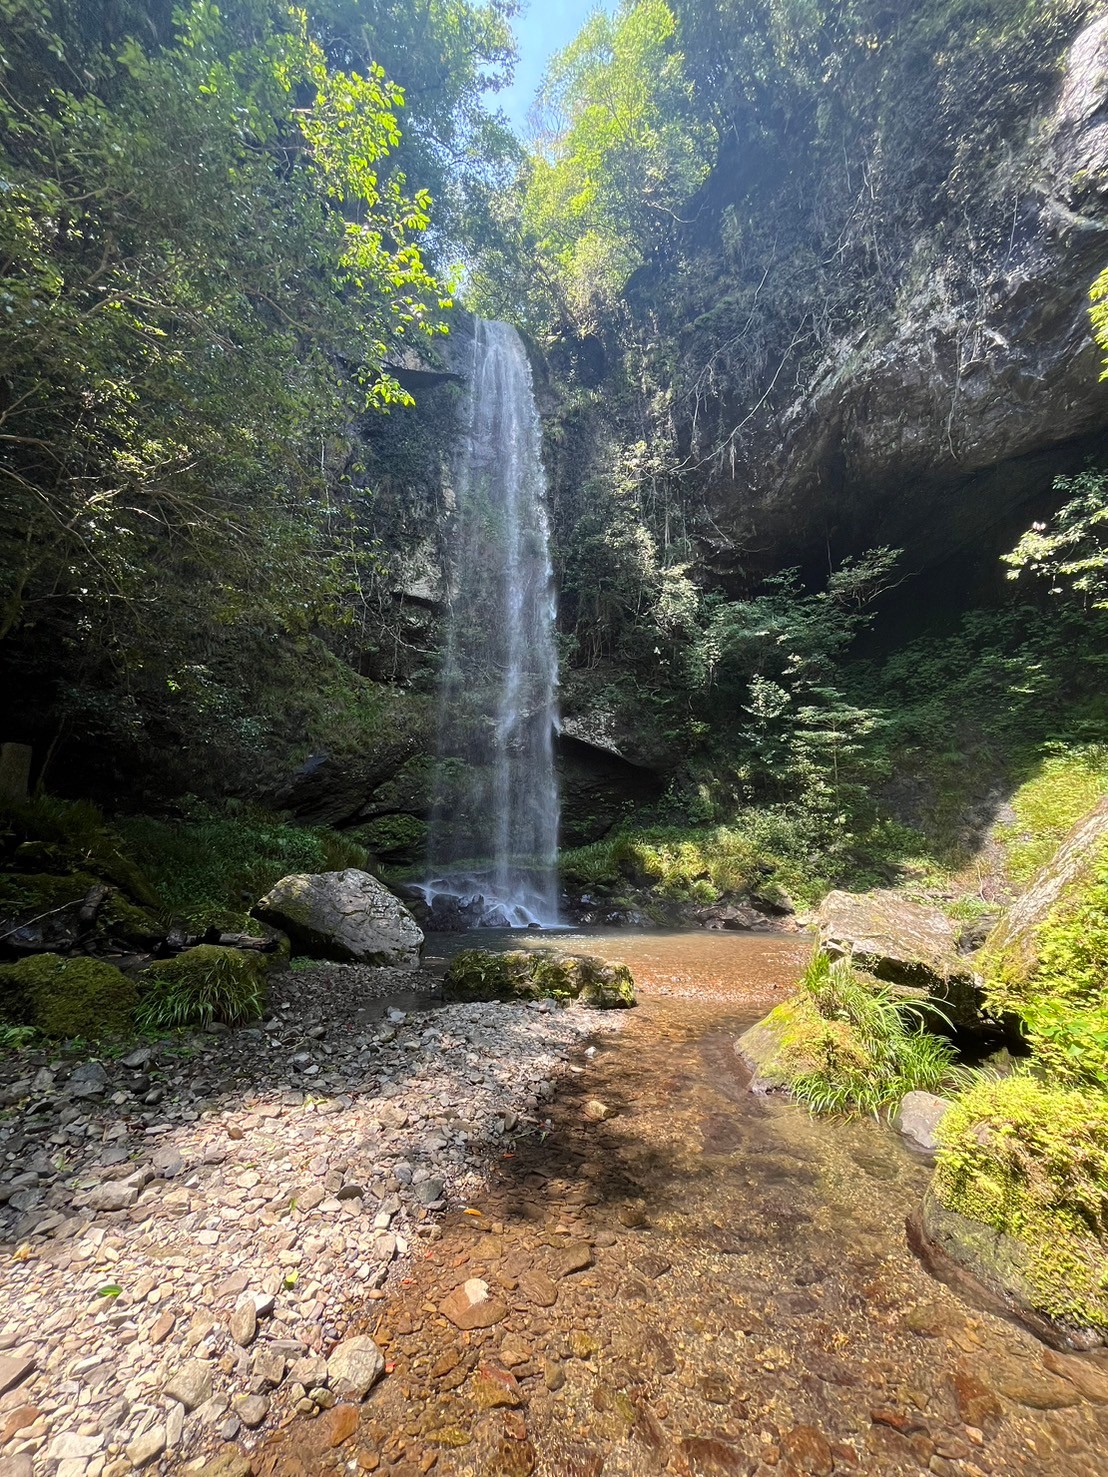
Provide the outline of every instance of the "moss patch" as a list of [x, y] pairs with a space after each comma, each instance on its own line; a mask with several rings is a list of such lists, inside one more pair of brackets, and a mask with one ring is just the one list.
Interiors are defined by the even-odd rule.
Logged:
[[627, 965], [584, 955], [567, 955], [551, 950], [522, 950], [504, 953], [482, 950], [465, 950], [454, 957], [445, 978], [445, 990], [452, 998], [460, 1000], [529, 999], [550, 998], [561, 1000], [580, 999], [582, 1003], [597, 1008], [622, 1008], [636, 1004], [633, 978]]
[[940, 1148], [932, 1190], [941, 1206], [995, 1231], [1018, 1251], [1004, 1250], [1004, 1264], [974, 1268], [1001, 1282], [1036, 1311], [1069, 1326], [1108, 1331], [1108, 1100], [1101, 1093], [1055, 1087], [1024, 1074], [997, 1081], [981, 1081], [959, 1098], [938, 1129]]
[[[1108, 839], [1097, 837], [1068, 864], [1064, 846], [1051, 866], [1065, 869], [1064, 881], [1037, 912], [1028, 907], [1028, 918], [1021, 926], [1017, 909], [995, 929], [976, 962], [985, 980], [987, 1005], [995, 1013], [1011, 1013], [1021, 1018], [1036, 1056], [1059, 1082], [1077, 1085], [1093, 1083], [1108, 1090], [1108, 999], [1104, 993], [1108, 974]], [[1042, 875], [1049, 880], [1050, 867]]]
[[153, 964], [141, 977], [142, 996], [139, 1012], [140, 1023], [151, 1029], [168, 1029], [209, 1024], [215, 1020], [232, 1026], [261, 1016], [266, 999], [265, 985], [268, 968], [267, 958], [259, 952], [201, 944], [173, 958]]
[[138, 996], [133, 982], [112, 964], [88, 958], [64, 958], [55, 954], [42, 954], [13, 964], [0, 966], [0, 1014], [15, 1022], [34, 1026], [45, 1035], [62, 1038], [83, 1037], [94, 1038], [125, 1033], [131, 1027]]

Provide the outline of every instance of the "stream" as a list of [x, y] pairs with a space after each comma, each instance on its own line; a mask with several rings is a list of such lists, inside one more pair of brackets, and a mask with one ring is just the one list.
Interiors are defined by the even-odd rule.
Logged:
[[[968, 1305], [927, 1275], [906, 1247], [903, 1222], [925, 1188], [929, 1168], [876, 1121], [816, 1120], [784, 1100], [751, 1096], [733, 1044], [738, 1036], [787, 992], [811, 946], [798, 936], [608, 932], [557, 935], [556, 944], [626, 959], [636, 976], [641, 1004], [578, 1063], [551, 1103], [543, 1138], [522, 1139], [493, 1166], [490, 1192], [476, 1205], [452, 1208], [437, 1239], [371, 1325], [393, 1370], [364, 1407], [354, 1442], [334, 1451], [338, 1411], [290, 1428], [255, 1455], [256, 1472], [313, 1473], [334, 1468], [451, 1477], [638, 1477], [670, 1471], [692, 1477], [848, 1472], [1083, 1476], [1103, 1473], [1108, 1449], [1108, 1356], [1056, 1356], [1018, 1326]], [[470, 1277], [483, 1279], [503, 1313], [489, 1328], [460, 1331], [438, 1311], [446, 1296]], [[440, 957], [458, 944], [433, 938], [427, 952]], [[515, 935], [511, 945], [545, 946], [550, 938]]]

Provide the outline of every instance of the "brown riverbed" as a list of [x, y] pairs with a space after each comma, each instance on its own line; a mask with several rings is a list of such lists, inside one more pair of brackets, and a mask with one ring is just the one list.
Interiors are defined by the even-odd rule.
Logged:
[[[734, 1048], [737, 1036], [787, 991], [810, 947], [801, 938], [700, 934], [589, 934], [586, 947], [629, 961], [642, 999], [620, 1033], [599, 1047], [550, 1105], [546, 1136], [521, 1140], [493, 1166], [490, 1192], [476, 1204], [451, 1210], [437, 1239], [371, 1323], [392, 1370], [360, 1412], [349, 1406], [288, 1427], [255, 1455], [257, 1472], [288, 1474], [349, 1470], [464, 1477], [644, 1477], [668, 1471], [694, 1477], [838, 1473], [1092, 1477], [1108, 1468], [1108, 1402], [1108, 1366], [1096, 1355], [1069, 1363], [1014, 1325], [966, 1304], [927, 1275], [907, 1249], [903, 1225], [929, 1174], [888, 1129], [872, 1122], [815, 1121], [789, 1103], [750, 1096]], [[437, 1311], [445, 1296], [470, 1277], [484, 1279], [504, 1316], [488, 1330], [460, 1331]], [[569, 934], [556, 943], [579, 948], [587, 941]]]

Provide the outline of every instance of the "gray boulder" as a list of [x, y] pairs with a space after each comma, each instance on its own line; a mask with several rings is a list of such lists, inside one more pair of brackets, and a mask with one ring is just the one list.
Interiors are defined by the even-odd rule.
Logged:
[[253, 910], [256, 917], [287, 933], [298, 950], [315, 957], [383, 966], [414, 966], [418, 963], [424, 935], [409, 910], [382, 883], [364, 871], [349, 869], [341, 872], [290, 875], [280, 880]]
[[849, 957], [858, 968], [907, 996], [934, 1000], [955, 1025], [972, 1026], [979, 1019], [980, 985], [969, 961], [958, 953], [958, 930], [940, 910], [910, 901], [894, 891], [877, 890], [861, 895], [836, 890], [826, 897], [817, 915], [820, 948], [833, 957]]
[[934, 1155], [938, 1149], [937, 1128], [952, 1105], [948, 1099], [923, 1091], [911, 1091], [902, 1099], [893, 1120], [894, 1125], [911, 1147], [929, 1155]]

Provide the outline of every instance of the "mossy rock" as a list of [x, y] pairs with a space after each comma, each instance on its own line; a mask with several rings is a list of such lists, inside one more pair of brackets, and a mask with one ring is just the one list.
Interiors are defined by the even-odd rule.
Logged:
[[0, 966], [0, 1014], [17, 1023], [33, 1025], [45, 1035], [62, 1038], [82, 1037], [91, 1038], [123, 1034], [131, 1029], [137, 1002], [136, 984], [111, 963], [88, 958], [69, 958], [47, 953], [28, 958], [13, 964]]
[[511, 951], [506, 953], [477, 949], [461, 951], [452, 961], [445, 978], [445, 992], [453, 999], [467, 1001], [506, 999], [533, 1000], [543, 998], [563, 1000], [579, 999], [583, 1004], [599, 1009], [630, 1007], [636, 1004], [634, 981], [627, 965], [586, 955], [572, 955], [545, 949]]
[[44, 943], [62, 945], [89, 931], [95, 939], [129, 945], [139, 950], [149, 949], [164, 939], [166, 930], [153, 913], [133, 902], [117, 888], [112, 887], [96, 912], [95, 923], [89, 929], [78, 923], [77, 914], [91, 891], [108, 885], [89, 872], [78, 871], [61, 875], [50, 873], [8, 873], [0, 875], [0, 920], [3, 933], [30, 926], [40, 932]]
[[977, 1084], [955, 1103], [938, 1127], [939, 1154], [921, 1221], [927, 1237], [954, 1263], [968, 1271], [1029, 1322], [1044, 1321], [1058, 1331], [1061, 1341], [1081, 1345], [1108, 1341], [1108, 1222], [1104, 1200], [1108, 1176], [1108, 1099], [1102, 1093], [1058, 1088], [1025, 1074]]
[[216, 945], [198, 945], [176, 956], [151, 965], [141, 976], [140, 1022], [153, 1030], [205, 1025], [216, 1022], [235, 1026], [264, 1014], [269, 959], [260, 952]]
[[1016, 1015], [1023, 1023], [1037, 1057], [1059, 1081], [1080, 1085], [1091, 1082], [1108, 1089], [1108, 1005], [1103, 986], [1108, 974], [1108, 803], [1105, 799], [1075, 826], [1056, 854], [993, 930], [975, 961], [985, 981], [987, 1002], [994, 1013]]

